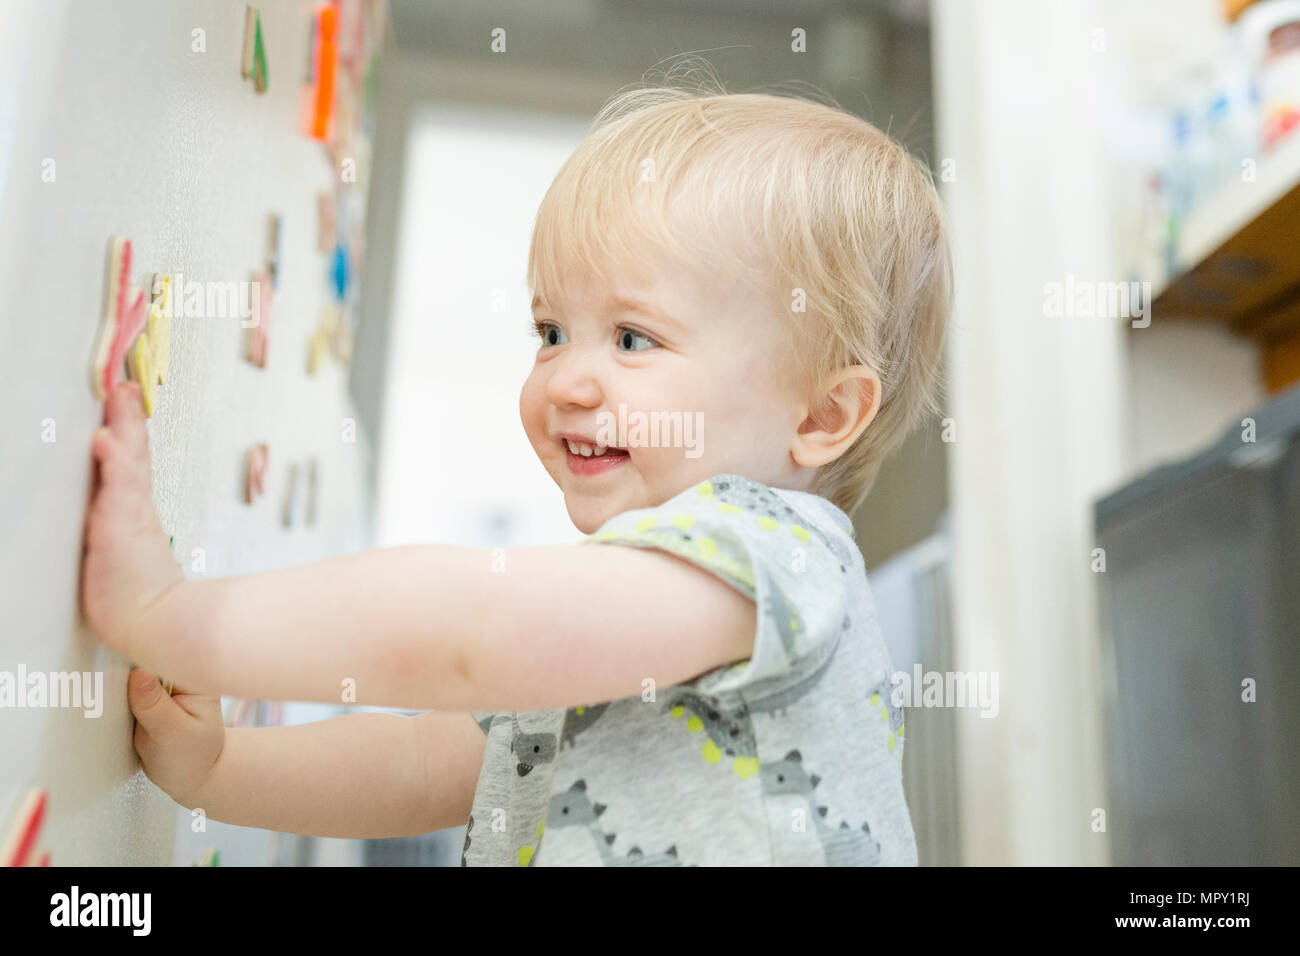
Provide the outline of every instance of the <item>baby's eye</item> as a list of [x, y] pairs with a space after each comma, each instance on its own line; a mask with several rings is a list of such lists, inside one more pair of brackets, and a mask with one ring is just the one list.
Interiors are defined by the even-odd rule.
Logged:
[[[619, 329], [619, 347], [624, 350], [633, 351], [656, 347], [657, 343], [647, 335], [630, 328], [623, 327]], [[638, 341], [646, 343], [645, 345], [637, 345]]]
[[567, 338], [559, 327], [552, 323], [544, 321], [534, 321], [533, 326], [534, 333], [546, 346], [563, 344], [567, 342]]

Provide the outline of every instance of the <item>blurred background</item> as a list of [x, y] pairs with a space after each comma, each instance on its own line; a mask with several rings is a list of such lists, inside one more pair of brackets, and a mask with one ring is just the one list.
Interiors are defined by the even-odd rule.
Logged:
[[[384, 543], [460, 539], [486, 546], [561, 541], [570, 531], [559, 496], [517, 427], [516, 394], [532, 358], [522, 266], [539, 198], [603, 101], [671, 56], [699, 52], [730, 90], [820, 91], [896, 136], [931, 165], [949, 211], [957, 276], [944, 419], [922, 427], [886, 467], [855, 521], [897, 668], [999, 674], [1000, 708], [995, 718], [971, 708], [910, 708], [905, 778], [923, 864], [1139, 864], [1296, 862], [1300, 856], [1295, 707], [1282, 688], [1297, 670], [1297, 429], [1300, 425], [1300, 219], [1300, 4], [1169, 0], [1134, 2], [745, 2], [741, 0], [450, 4], [393, 2], [394, 49], [382, 66], [371, 243], [393, 242], [367, 275], [364, 334], [386, 328], [384, 392], [369, 396], [379, 441], [377, 530]], [[490, 446], [499, 469], [446, 468], [444, 450]], [[500, 25], [516, 40], [501, 54], [482, 40]], [[806, 30], [807, 52], [790, 52], [793, 29]], [[1257, 700], [1243, 702], [1244, 680], [1258, 682]]]
[[[533, 219], [546, 188], [608, 97], [693, 53], [731, 90], [827, 96], [896, 136], [932, 168], [947, 210], [957, 279], [942, 416], [920, 428], [894, 457], [853, 519], [896, 668], [998, 676], [999, 707], [910, 707], [904, 780], [923, 865], [1155, 865], [1300, 863], [1300, 704], [1287, 692], [1300, 673], [1300, 113], [1300, 0], [794, 0], [777, 4], [734, 0], [344, 0], [333, 5], [342, 24], [357, 23], [355, 101], [321, 144], [330, 162], [310, 174], [295, 238], [315, 255], [285, 253], [316, 284], [277, 314], [306, 341], [325, 300], [348, 333], [331, 391], [363, 435], [329, 501], [336, 534], [307, 536], [297, 551], [247, 522], [192, 529], [196, 540], [266, 534], [268, 545], [225, 566], [240, 571], [365, 547], [436, 541], [488, 548], [564, 543], [576, 538], [559, 493], [530, 449], [518, 418], [517, 397], [535, 351], [524, 272]], [[459, 865], [463, 829], [403, 840], [321, 841], [212, 824], [196, 838], [186, 812], [154, 859], [186, 864], [207, 845], [235, 863]], [[273, 83], [290, 86], [279, 120], [287, 130], [314, 91], [321, 4], [264, 4]], [[69, 119], [33, 120], [23, 105], [36, 80], [13, 65], [0, 123], [0, 157], [13, 170], [44, 155], [41, 132]], [[73, 2], [8, 11], [10, 39], [41, 28], [51, 56], [85, 55], [87, 6]], [[167, 24], [181, 44], [200, 23], [239, 46], [244, 4], [168, 4]], [[81, 800], [111, 802], [102, 820], [136, 826], [139, 783], [125, 754]], [[166, 459], [180, 398], [163, 401], [150, 428], [166, 474], [192, 466], [195, 450]], [[159, 6], [131, 0], [94, 31], [129, 37]], [[266, 203], [296, 186], [309, 162], [282, 148], [275, 153], [284, 181], [265, 183]], [[331, 192], [339, 214], [337, 242], [315, 244], [316, 191]], [[0, 166], [0, 196], [34, 223], [44, 206]], [[125, 862], [113, 843], [59, 842], [69, 862]], [[178, 100], [202, 98], [191, 57], [154, 66], [176, 82]], [[227, 61], [210, 68], [230, 90], [212, 122], [247, 125]], [[310, 721], [345, 709], [292, 705], [248, 720]], [[184, 267], [195, 239], [170, 238], [158, 268]], [[97, 307], [99, 260], [88, 252], [90, 291], [66, 308]], [[171, 106], [176, 143], [204, 114]], [[64, 729], [39, 746], [66, 753], [87, 744]], [[207, 500], [198, 492], [169, 504], [178, 524]], [[339, 186], [339, 161], [362, 156], [360, 181]], [[119, 225], [108, 217], [91, 232], [91, 252]], [[181, 191], [210, 201], [216, 174]], [[285, 428], [314, 420], [307, 396]], [[89, 133], [66, 147], [74, 156], [99, 142]], [[85, 451], [72, 448], [65, 468], [72, 482]], [[35, 772], [12, 781], [12, 796], [39, 782]], [[87, 96], [67, 80], [66, 99]]]

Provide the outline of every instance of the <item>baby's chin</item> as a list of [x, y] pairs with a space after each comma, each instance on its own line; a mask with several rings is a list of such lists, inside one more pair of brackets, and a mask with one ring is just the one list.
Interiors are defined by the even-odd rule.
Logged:
[[696, 476], [673, 473], [666, 475], [657, 474], [648, 480], [644, 472], [638, 470], [620, 475], [620, 481], [603, 493], [584, 493], [562, 483], [560, 487], [564, 492], [566, 509], [571, 521], [583, 535], [595, 534], [609, 519], [625, 512], [658, 506], [679, 492], [709, 476], [709, 471], [699, 472]]
[[576, 502], [566, 498], [566, 506], [571, 520], [581, 534], [588, 535], [595, 533], [606, 521], [629, 508], [616, 505], [607, 500], [584, 499]]
[[590, 535], [599, 530], [609, 519], [630, 510], [646, 507], [651, 503], [643, 500], [641, 495], [630, 489], [621, 488], [602, 494], [585, 494], [566, 489], [565, 500], [566, 510], [575, 527], [584, 535]]

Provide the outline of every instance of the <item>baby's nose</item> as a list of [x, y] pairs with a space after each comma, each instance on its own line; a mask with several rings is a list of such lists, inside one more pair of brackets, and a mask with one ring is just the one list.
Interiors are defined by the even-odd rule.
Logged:
[[547, 382], [547, 397], [554, 405], [580, 405], [586, 407], [598, 406], [604, 399], [604, 386], [596, 363], [588, 357], [570, 354], [553, 359], [554, 366]]

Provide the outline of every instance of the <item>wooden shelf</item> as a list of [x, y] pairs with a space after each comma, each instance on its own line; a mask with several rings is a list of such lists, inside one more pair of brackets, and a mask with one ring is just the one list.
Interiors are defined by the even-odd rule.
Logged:
[[1182, 272], [1155, 295], [1152, 314], [1155, 319], [1216, 321], [1226, 324], [1237, 333], [1258, 339], [1265, 346], [1294, 338], [1300, 330], [1300, 135], [1293, 133], [1257, 162], [1255, 182], [1232, 181], [1186, 220], [1179, 236], [1175, 260]]

